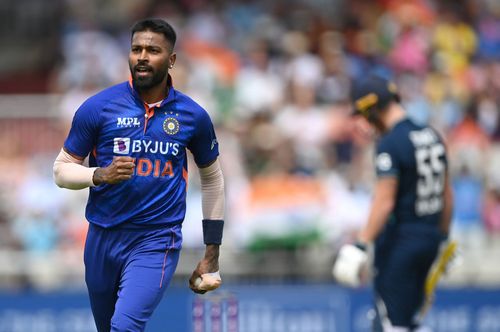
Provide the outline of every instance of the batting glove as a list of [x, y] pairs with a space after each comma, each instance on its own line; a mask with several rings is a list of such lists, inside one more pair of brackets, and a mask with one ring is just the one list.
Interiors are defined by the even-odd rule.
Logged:
[[368, 258], [367, 249], [365, 245], [361, 244], [346, 244], [341, 247], [337, 258], [333, 266], [332, 273], [336, 281], [342, 285], [350, 287], [359, 287], [362, 283], [364, 281], [362, 277], [363, 271], [367, 270]]

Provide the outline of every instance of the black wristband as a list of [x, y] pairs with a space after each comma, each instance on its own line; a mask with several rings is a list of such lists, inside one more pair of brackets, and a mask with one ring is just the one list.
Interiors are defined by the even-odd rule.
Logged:
[[356, 241], [354, 245], [356, 247], [360, 249], [361, 250], [366, 252], [367, 248], [367, 244], [363, 243], [359, 241]]
[[214, 244], [220, 245], [222, 241], [223, 230], [224, 224], [224, 220], [220, 220], [202, 219], [203, 227], [203, 236], [205, 245]]

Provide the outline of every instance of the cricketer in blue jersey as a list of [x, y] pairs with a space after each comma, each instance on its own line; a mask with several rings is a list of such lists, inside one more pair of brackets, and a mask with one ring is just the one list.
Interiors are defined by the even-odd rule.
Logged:
[[[217, 288], [221, 282], [219, 272], [219, 248], [222, 238], [224, 211], [224, 183], [218, 159], [218, 144], [211, 119], [205, 110], [187, 96], [174, 89], [168, 70], [175, 65], [176, 55], [174, 48], [176, 37], [175, 31], [167, 22], [157, 19], [147, 19], [136, 23], [132, 28], [131, 45], [129, 56], [131, 80], [106, 89], [85, 101], [75, 113], [71, 128], [63, 147], [54, 164], [54, 181], [61, 187], [72, 189], [90, 188], [86, 211], [89, 227], [84, 251], [85, 277], [97, 331], [143, 331], [149, 318], [160, 301], [177, 267], [182, 240], [181, 228], [186, 211], [187, 171], [187, 149], [191, 152], [200, 171], [203, 216], [202, 227], [206, 246], [205, 255], [191, 275], [188, 286], [198, 294]], [[88, 155], [89, 168], [81, 164]]]
[[367, 246], [374, 243], [374, 282], [376, 318], [373, 327], [373, 331], [416, 331], [419, 326], [417, 314], [424, 301], [424, 284], [430, 268], [437, 256], [441, 242], [446, 239], [449, 231], [452, 209], [452, 196], [448, 177], [446, 148], [440, 136], [432, 127], [418, 125], [407, 118], [394, 83], [376, 76], [369, 76], [353, 87], [355, 114], [362, 116], [379, 135], [376, 145], [375, 163], [377, 179], [374, 189], [373, 199], [367, 223], [358, 235], [358, 242], [354, 245], [347, 245], [342, 248], [333, 270], [335, 277], [342, 283], [356, 287], [361, 281], [360, 272], [368, 260], [366, 252]]

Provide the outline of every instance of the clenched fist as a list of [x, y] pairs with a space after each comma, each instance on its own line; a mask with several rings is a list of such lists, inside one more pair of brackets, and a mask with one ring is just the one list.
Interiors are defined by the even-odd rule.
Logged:
[[103, 183], [110, 184], [117, 184], [130, 179], [134, 173], [135, 163], [135, 159], [131, 157], [127, 156], [115, 156], [112, 162], [109, 166], [96, 169], [93, 176], [93, 181], [95, 185], [99, 185]]

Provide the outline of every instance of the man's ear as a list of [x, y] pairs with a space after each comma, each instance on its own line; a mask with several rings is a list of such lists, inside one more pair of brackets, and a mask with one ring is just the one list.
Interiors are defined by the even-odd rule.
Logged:
[[169, 68], [172, 69], [176, 61], [176, 53], [174, 53], [170, 55], [169, 60]]

